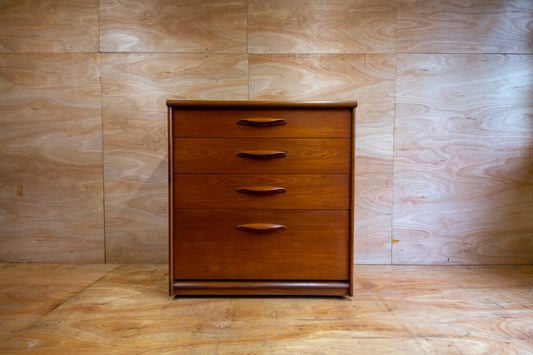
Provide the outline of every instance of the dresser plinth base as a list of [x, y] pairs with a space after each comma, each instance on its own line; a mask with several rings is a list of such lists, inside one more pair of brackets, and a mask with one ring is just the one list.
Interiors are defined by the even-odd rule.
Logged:
[[295, 295], [318, 296], [350, 296], [350, 287], [348, 281], [267, 281], [174, 281], [172, 284], [171, 295], [183, 296], [190, 295]]

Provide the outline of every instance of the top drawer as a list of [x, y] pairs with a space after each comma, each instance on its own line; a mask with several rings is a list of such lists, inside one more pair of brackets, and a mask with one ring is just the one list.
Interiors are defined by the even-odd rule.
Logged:
[[351, 138], [352, 109], [344, 107], [328, 108], [324, 107], [312, 108], [265, 108], [251, 107], [237, 108], [193, 107], [173, 107], [173, 137], [180, 138], [207, 137], [242, 137], [265, 138], [271, 137], [288, 138]]

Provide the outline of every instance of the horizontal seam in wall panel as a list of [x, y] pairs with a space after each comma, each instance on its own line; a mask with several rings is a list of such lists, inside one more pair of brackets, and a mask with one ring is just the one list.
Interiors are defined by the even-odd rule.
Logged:
[[274, 56], [287, 55], [287, 56], [294, 55], [351, 55], [364, 55], [369, 54], [376, 55], [374, 54], [389, 55], [395, 55], [395, 52], [259, 52], [255, 53], [247, 53], [252, 56], [257, 55], [263, 55], [267, 56], [270, 55]]
[[398, 52], [397, 54], [398, 56], [403, 55], [533, 55], [533, 52], [529, 53], [518, 53], [512, 52], [514, 53], [496, 52], [415, 52], [411, 53], [411, 52], [402, 53], [404, 52]]
[[99, 52], [97, 53], [104, 54], [170, 54], [201, 55], [215, 54], [238, 55], [246, 55], [249, 53], [245, 52], [213, 52], [209, 51], [199, 52], [178, 52], [160, 51], [162, 52], [156, 51], [158, 52], [150, 51], [144, 52], [134, 51], [130, 52], [126, 51], [107, 51], [103, 52]]

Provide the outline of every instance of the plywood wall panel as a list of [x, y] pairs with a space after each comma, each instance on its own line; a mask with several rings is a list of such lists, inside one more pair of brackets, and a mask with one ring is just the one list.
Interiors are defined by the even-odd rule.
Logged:
[[105, 181], [106, 239], [107, 262], [166, 262], [168, 254], [168, 188], [167, 147], [168, 141], [166, 99], [247, 99], [247, 56], [240, 54], [103, 54], [102, 73]]
[[395, 56], [387, 54], [366, 55], [362, 54], [254, 54], [249, 57], [250, 91], [250, 99], [267, 100], [351, 100], [356, 99], [360, 102], [357, 111], [356, 186], [356, 219], [355, 252], [357, 263], [390, 263], [391, 220], [392, 208], [392, 143], [394, 112], [394, 102]]
[[13, 52], [30, 52], [34, 53], [45, 52], [98, 52], [98, 0], [73, 0], [69, 1], [59, 0], [4, 0], [0, 4], [0, 52], [6, 53]]
[[190, 53], [207, 52], [246, 53], [246, 18], [247, 2], [243, 0], [141, 0], [102, 0], [100, 4], [100, 47], [102, 52], [173, 52]]
[[251, 0], [248, 12], [249, 48], [250, 53], [394, 53], [395, 47], [396, 1], [392, 0], [296, 0], [292, 1], [278, 0]]
[[531, 214], [533, 203], [533, 91], [533, 57], [526, 55], [401, 55], [398, 59], [398, 89], [395, 143], [393, 236], [399, 241], [393, 245], [393, 263], [446, 264], [522, 263], [533, 263], [533, 221]]
[[94, 54], [5, 54], [0, 56], [0, 170], [0, 259], [10, 261], [99, 262], [104, 262], [103, 188], [101, 138], [99, 67], [99, 57]]
[[398, 52], [407, 53], [533, 53], [532, 25], [533, 21], [533, 2], [529, 0], [446, 0], [433, 1], [421, 0], [398, 0], [398, 41], [397, 46]]

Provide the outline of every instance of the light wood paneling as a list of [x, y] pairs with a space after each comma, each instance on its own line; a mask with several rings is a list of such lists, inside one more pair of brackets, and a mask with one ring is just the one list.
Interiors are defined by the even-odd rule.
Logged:
[[533, 88], [533, 57], [520, 55], [399, 55], [397, 118], [395, 140], [395, 171], [393, 236], [399, 241], [393, 245], [393, 263], [448, 264], [533, 263], [533, 221], [531, 214], [533, 203]]
[[397, 46], [398, 52], [407, 53], [533, 53], [533, 45], [531, 25], [533, 16], [533, 2], [529, 0], [467, 0], [463, 1], [451, 0], [428, 1], [424, 0], [398, 0], [398, 41]]
[[356, 198], [355, 255], [356, 263], [390, 263], [391, 243], [392, 185], [392, 143], [394, 115], [395, 73], [395, 56], [386, 54], [285, 54], [274, 54], [270, 55], [254, 54], [250, 56], [250, 99], [269, 100], [293, 99], [298, 100], [358, 100], [357, 116], [356, 167]]
[[0, 264], [0, 344], [8, 339], [12, 334], [29, 326], [67, 300], [85, 289], [116, 267], [116, 265], [98, 265], [92, 264], [88, 265], [30, 264], [5, 264]]
[[246, 15], [247, 3], [243, 0], [147, 0], [102, 0], [100, 4], [100, 47], [102, 52], [173, 52], [190, 53], [207, 52], [246, 53]]
[[67, 1], [61, 0], [4, 0], [0, 4], [0, 52], [31, 52], [35, 53], [44, 52], [98, 52], [98, 0], [71, 0]]
[[[421, 266], [355, 266], [355, 294], [353, 299], [328, 298], [276, 297], [195, 297], [168, 299], [167, 292], [167, 265], [121, 265], [81, 292], [24, 328], [1, 328], [6, 340], [0, 343], [1, 353], [35, 352], [52, 354], [77, 352], [81, 349], [89, 353], [177, 353], [330, 354], [372, 353], [387, 354], [528, 354], [533, 352], [531, 292], [533, 285], [533, 266], [456, 267]], [[40, 289], [44, 303], [56, 296], [53, 285], [64, 285], [49, 266], [44, 264], [43, 283], [50, 287]], [[8, 301], [16, 308], [27, 300], [23, 298]], [[19, 268], [29, 267], [20, 263]]]
[[196, 55], [192, 54], [105, 54], [102, 58], [102, 72], [105, 180], [106, 238], [107, 262], [165, 262], [168, 255], [168, 229], [167, 225], [168, 189], [167, 147], [168, 141], [166, 99], [247, 99], [247, 64], [246, 55], [234, 54]]
[[391, 53], [395, 51], [396, 0], [293, 0], [289, 1], [281, 0], [251, 0], [248, 12], [248, 36], [249, 52], [255, 53]]
[[103, 192], [99, 73], [99, 57], [93, 54], [5, 54], [0, 56], [0, 160], [0, 259], [7, 261], [102, 262], [104, 258]]
[[[356, 263], [390, 263], [392, 247], [396, 263], [531, 263], [533, 227], [526, 214], [533, 206], [531, 187], [531, 81], [533, 1], [527, 0], [290, 0], [147, 0], [41, 0], [0, 0], [0, 53], [13, 53], [0, 57], [0, 260], [79, 261], [104, 261], [102, 174], [102, 148], [105, 160], [105, 201], [108, 262], [164, 262], [167, 252], [166, 99], [358, 100], [356, 164], [356, 232], [355, 255]], [[393, 184], [393, 135], [396, 116], [396, 174]], [[396, 85], [400, 90], [401, 105], [395, 107]], [[100, 58], [103, 64], [102, 85], [98, 83]], [[494, 53], [494, 56], [474, 55], [469, 57], [459, 53]], [[393, 221], [398, 235], [390, 235]], [[501, 53], [525, 54], [503, 57]], [[397, 50], [399, 77], [396, 83]]]

